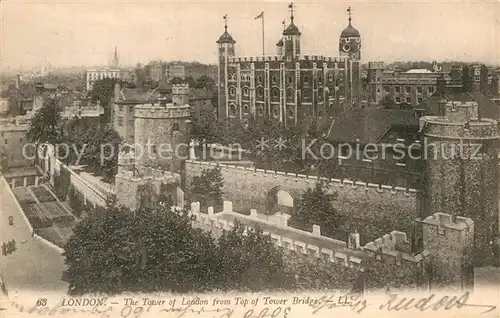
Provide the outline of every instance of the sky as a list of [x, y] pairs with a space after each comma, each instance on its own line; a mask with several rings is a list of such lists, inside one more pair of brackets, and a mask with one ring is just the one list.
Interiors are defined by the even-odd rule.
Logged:
[[[217, 63], [217, 46], [215, 42], [224, 30], [223, 14], [228, 14], [228, 30], [236, 41], [236, 55], [241, 56], [256, 56], [262, 54], [262, 42], [261, 21], [254, 18], [264, 10], [265, 50], [267, 55], [275, 54], [275, 44], [280, 39], [283, 19], [289, 21], [288, 1], [194, 1], [190, 2], [116, 1], [22, 1], [4, 0], [0, 2], [2, 19], [1, 30], [1, 60], [3, 68], [29, 68], [46, 63], [56, 66], [107, 65], [116, 45], [121, 64], [134, 66], [137, 62], [146, 63], [152, 59], [198, 61], [204, 63]], [[362, 61], [439, 60], [479, 61], [486, 63], [500, 64], [500, 2], [478, 1], [421, 2], [355, 1], [348, 2], [332, 1], [295, 1], [295, 23], [302, 33], [301, 42], [302, 53], [330, 56], [338, 56], [338, 39], [341, 32], [348, 24], [347, 7], [352, 6], [352, 25], [360, 31], [362, 38]]]

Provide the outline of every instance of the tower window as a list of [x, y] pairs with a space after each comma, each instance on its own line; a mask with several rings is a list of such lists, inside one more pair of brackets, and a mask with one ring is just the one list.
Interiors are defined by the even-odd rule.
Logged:
[[433, 86], [429, 86], [428, 88], [428, 92], [431, 94], [434, 93], [434, 87]]
[[243, 96], [249, 96], [249, 89], [246, 87], [244, 87], [243, 90]]
[[421, 86], [419, 86], [417, 87], [417, 91], [420, 95], [421, 94], [423, 90]]
[[279, 108], [275, 107], [273, 109], [273, 115], [274, 117], [278, 117], [278, 109]]
[[309, 77], [307, 75], [305, 76], [304, 77], [303, 82], [306, 83], [310, 82], [309, 81]]
[[261, 116], [263, 115], [263, 107], [259, 107], [258, 110], [258, 115]]
[[273, 98], [277, 98], [279, 95], [278, 89], [273, 89], [272, 92], [272, 96]]
[[318, 111], [318, 117], [322, 117], [323, 115], [323, 111], [319, 110], [321, 111]]
[[258, 97], [262, 97], [264, 96], [264, 92], [262, 87], [261, 87], [257, 89], [257, 93]]
[[395, 100], [395, 102], [399, 104], [400, 102], [401, 104], [401, 100], [400, 97], [396, 97]]
[[411, 93], [411, 87], [410, 86], [406, 86], [405, 89], [406, 93]]
[[244, 105], [244, 109], [243, 107], [244, 111], [244, 113], [247, 114], [249, 113], [249, 109], [248, 105]]
[[390, 87], [388, 86], [384, 86], [384, 89], [385, 93], [389, 93], [390, 91]]
[[272, 82], [274, 85], [277, 81], [277, 77], [276, 76], [272, 76]]
[[294, 99], [294, 90], [292, 88], [288, 88], [287, 91], [287, 99], [291, 101]]
[[229, 94], [231, 95], [235, 95], [236, 93], [236, 89], [234, 87], [230, 87], [229, 90]]
[[234, 117], [235, 115], [236, 117], [236, 108], [234, 104], [231, 104], [230, 107], [230, 116]]
[[331, 101], [329, 104], [329, 108], [332, 108], [333, 107], [333, 103]]
[[258, 76], [258, 82], [261, 83], [262, 83], [262, 76]]
[[395, 92], [398, 93], [400, 93], [400, 86], [396, 86], [395, 88]]
[[292, 80], [292, 76], [288, 76], [288, 83], [292, 83], [293, 79]]
[[288, 114], [289, 118], [294, 118], [294, 114], [293, 110], [289, 110]]
[[179, 131], [179, 123], [175, 122], [174, 121], [172, 128], [173, 131]]
[[411, 104], [411, 98], [410, 97], [406, 97], [406, 102], [409, 104]]

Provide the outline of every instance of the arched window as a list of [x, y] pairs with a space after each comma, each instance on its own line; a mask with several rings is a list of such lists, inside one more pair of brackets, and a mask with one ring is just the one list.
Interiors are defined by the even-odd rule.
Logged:
[[236, 108], [234, 104], [231, 104], [230, 107], [230, 116], [234, 116], [232, 117], [236, 116]]
[[319, 100], [323, 100], [323, 95], [324, 91], [323, 93], [323, 88], [319, 88], [318, 91], [318, 96]]
[[230, 87], [229, 90], [229, 95], [235, 95], [236, 93], [236, 89], [234, 87]]
[[249, 96], [249, 91], [248, 87], [244, 87], [243, 90], [243, 96]]
[[288, 76], [288, 82], [289, 84], [292, 83], [293, 79], [292, 76]]
[[309, 83], [309, 78], [306, 74], [303, 79], [304, 84], [305, 83]]
[[260, 88], [257, 88], [257, 96], [259, 97], [263, 97], [264, 95], [264, 91], [262, 87], [258, 87]]
[[277, 88], [273, 88], [272, 91], [272, 97], [275, 98], [279, 97], [279, 90]]
[[179, 124], [178, 122], [174, 122], [172, 128], [173, 131], [179, 131]]
[[329, 104], [329, 108], [332, 108], [334, 104], [331, 102]]
[[258, 82], [261, 83], [262, 83], [262, 76], [258, 76]]
[[288, 117], [290, 118], [294, 118], [294, 114], [293, 110], [289, 110], [288, 113]]
[[278, 107], [274, 107], [273, 110], [273, 115], [274, 117], [278, 117], [279, 113], [278, 111]]
[[262, 106], [258, 108], [258, 115], [261, 116], [263, 115], [263, 107]]
[[323, 117], [323, 111], [319, 110], [318, 113], [318, 117]]
[[249, 106], [248, 105], [244, 105], [243, 110], [244, 108], [244, 113], [247, 114], [249, 113]]
[[294, 100], [294, 90], [292, 88], [288, 88], [287, 91], [287, 100], [292, 101]]
[[277, 80], [277, 77], [276, 76], [272, 76], [272, 83], [275, 84], [276, 84]]

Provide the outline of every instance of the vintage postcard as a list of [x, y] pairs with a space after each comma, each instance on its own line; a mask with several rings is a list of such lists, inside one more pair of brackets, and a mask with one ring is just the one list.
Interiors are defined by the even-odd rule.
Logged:
[[500, 317], [500, 3], [496, 1], [351, 1], [85, 1], [3, 0], [1, 4], [0, 166], [0, 317], [191, 317], [238, 318], [346, 317]]

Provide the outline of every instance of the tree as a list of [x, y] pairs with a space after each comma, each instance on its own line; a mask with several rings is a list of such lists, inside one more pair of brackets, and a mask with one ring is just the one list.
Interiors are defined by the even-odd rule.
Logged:
[[385, 109], [390, 109], [394, 108], [396, 104], [390, 95], [386, 95], [379, 103], [379, 105]]
[[38, 110], [37, 110], [32, 120], [27, 132], [27, 138], [30, 142], [37, 143], [44, 143], [55, 144], [60, 140], [61, 132], [61, 126], [62, 122], [57, 103], [54, 99], [50, 99]]
[[229, 231], [225, 231], [218, 241], [220, 254], [219, 267], [221, 273], [219, 282], [221, 290], [235, 289], [241, 291], [269, 291], [279, 289], [291, 288], [293, 284], [292, 274], [285, 270], [286, 267], [283, 260], [283, 251], [274, 245], [269, 235], [264, 235], [262, 229], [257, 227], [249, 229], [245, 232], [244, 226], [240, 223], [236, 222], [234, 228]]
[[1, 145], [0, 148], [0, 172], [5, 173], [9, 168], [8, 156], [8, 152], [7, 148], [3, 145]]
[[190, 185], [189, 193], [188, 197], [191, 202], [199, 202], [205, 208], [210, 206], [217, 207], [221, 207], [223, 202], [222, 196], [223, 194], [222, 188], [223, 188], [224, 181], [219, 167], [216, 167], [210, 170], [206, 169], [203, 170], [200, 176], [195, 176], [192, 181]]
[[303, 194], [295, 213], [291, 216], [291, 221], [310, 227], [315, 224], [321, 226], [322, 232], [329, 233], [339, 226], [338, 214], [330, 202], [335, 199], [335, 195], [327, 193], [327, 187], [319, 181], [314, 188], [307, 189]]
[[214, 79], [206, 75], [202, 75], [194, 81], [194, 88], [200, 88], [211, 89], [215, 86], [215, 82]]
[[95, 103], [99, 102], [104, 109], [104, 113], [102, 119], [104, 123], [109, 123], [111, 118], [111, 109], [110, 102], [113, 97], [114, 93], [114, 85], [120, 81], [118, 79], [110, 78], [106, 78], [102, 79], [96, 81], [93, 86], [92, 90], [90, 91], [88, 95], [91, 101]]

